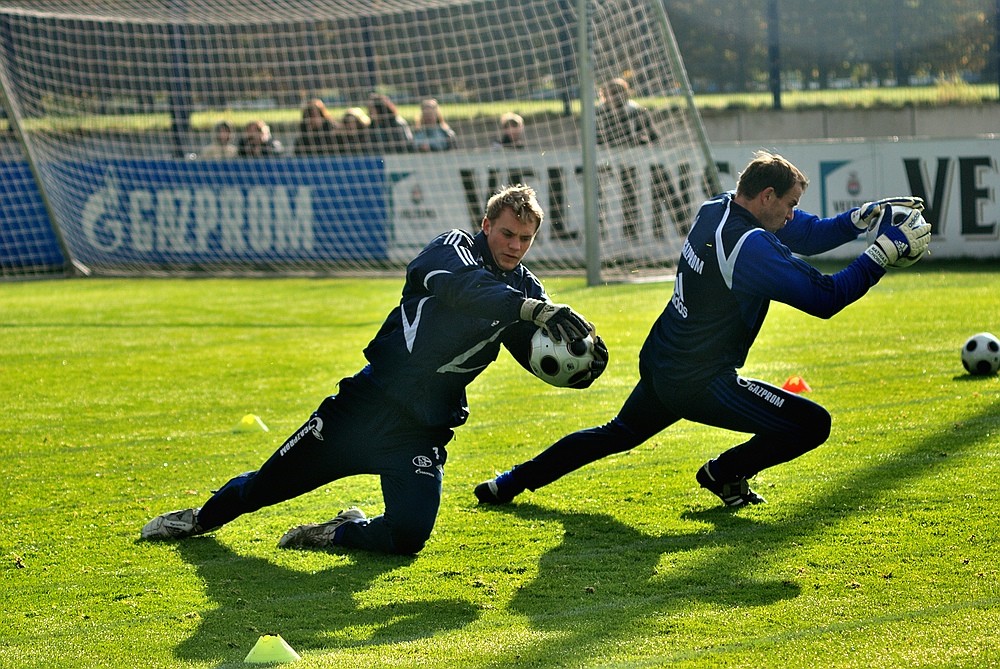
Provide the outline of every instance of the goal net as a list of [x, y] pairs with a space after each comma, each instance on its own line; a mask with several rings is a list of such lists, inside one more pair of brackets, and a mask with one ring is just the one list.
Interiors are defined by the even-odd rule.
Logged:
[[477, 231], [490, 193], [504, 183], [527, 183], [537, 190], [547, 216], [526, 263], [615, 281], [672, 266], [696, 207], [717, 185], [705, 135], [661, 0], [438, 0], [416, 1], [206, 0], [0, 0], [0, 85], [2, 89], [3, 205], [0, 211], [0, 277], [62, 272], [101, 275], [176, 273], [368, 273], [401, 267], [437, 233], [453, 228]]

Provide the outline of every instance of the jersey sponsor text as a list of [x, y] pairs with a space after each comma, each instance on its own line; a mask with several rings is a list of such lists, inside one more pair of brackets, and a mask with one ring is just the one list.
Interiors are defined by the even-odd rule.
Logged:
[[687, 240], [685, 240], [682, 250], [682, 256], [689, 265], [693, 271], [700, 275], [703, 273], [704, 265], [704, 261], [697, 256], [693, 248]]

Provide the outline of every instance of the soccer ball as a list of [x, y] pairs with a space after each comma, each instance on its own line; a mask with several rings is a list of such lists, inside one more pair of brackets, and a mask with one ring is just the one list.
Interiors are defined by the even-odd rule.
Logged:
[[[886, 208], [887, 212], [891, 213], [891, 225], [897, 227], [903, 223], [914, 211], [912, 208], [901, 205], [892, 205]], [[908, 267], [917, 262], [926, 252], [926, 250], [915, 256], [908, 255], [899, 257], [892, 265], [893, 267], [902, 268]], [[882, 226], [882, 219], [886, 215], [884, 214], [879, 219], [877, 223], [872, 225], [868, 230], [866, 236], [866, 241], [869, 245], [874, 242]], [[918, 212], [917, 217], [922, 220], [922, 214]]]
[[556, 342], [550, 338], [544, 329], [540, 328], [532, 336], [529, 364], [532, 371], [538, 378], [555, 387], [569, 387], [583, 380], [590, 372], [589, 368], [594, 359], [594, 339], [589, 335], [583, 339], [569, 343], [565, 341]]
[[1000, 367], [1000, 340], [991, 333], [983, 332], [974, 335], [967, 340], [962, 348], [961, 357], [964, 368], [972, 375], [991, 375], [996, 373]]

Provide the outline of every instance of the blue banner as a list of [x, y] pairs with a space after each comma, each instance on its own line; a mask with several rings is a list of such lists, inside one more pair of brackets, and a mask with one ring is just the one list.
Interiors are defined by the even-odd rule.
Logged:
[[194, 266], [308, 263], [335, 263], [339, 261], [379, 261], [387, 258], [388, 226], [384, 170], [381, 158], [303, 158], [295, 159], [196, 161], [153, 160], [66, 162], [49, 165], [53, 207], [73, 256], [84, 265], [187, 265]]
[[61, 269], [65, 262], [36, 183], [27, 162], [21, 161], [0, 161], [0, 183], [4, 184], [0, 191], [0, 275], [26, 273], [48, 270]]

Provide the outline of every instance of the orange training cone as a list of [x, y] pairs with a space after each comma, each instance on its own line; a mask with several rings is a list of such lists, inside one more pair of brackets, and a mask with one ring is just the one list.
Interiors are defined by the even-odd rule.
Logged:
[[802, 393], [811, 391], [810, 387], [802, 377], [797, 375], [793, 375], [788, 378], [782, 387], [784, 390], [795, 393]]
[[285, 663], [301, 659], [298, 653], [291, 648], [280, 635], [262, 635], [245, 658], [244, 663]]

